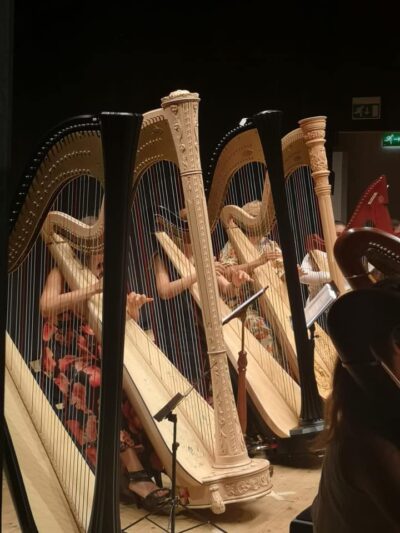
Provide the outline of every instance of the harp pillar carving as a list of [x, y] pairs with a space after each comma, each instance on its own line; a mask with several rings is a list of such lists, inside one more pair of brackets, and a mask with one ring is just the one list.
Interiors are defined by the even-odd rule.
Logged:
[[198, 94], [185, 91], [177, 91], [162, 99], [162, 104], [173, 135], [178, 156], [194, 258], [197, 272], [204, 326], [206, 335], [210, 362], [213, 392], [215, 420], [216, 449], [214, 466], [219, 469], [228, 466], [241, 466], [250, 462], [240, 426], [230, 379], [218, 301], [218, 291], [212, 250], [210, 230], [201, 169], [198, 136]]
[[330, 272], [333, 280], [341, 293], [345, 292], [345, 284], [343, 276], [334, 258], [333, 248], [336, 238], [334, 219], [331, 196], [331, 186], [328, 179], [330, 173], [327, 162], [325, 147], [326, 116], [319, 116], [299, 121], [306, 145], [309, 151], [311, 170], [315, 185], [314, 189], [318, 199], [320, 213], [323, 233]]

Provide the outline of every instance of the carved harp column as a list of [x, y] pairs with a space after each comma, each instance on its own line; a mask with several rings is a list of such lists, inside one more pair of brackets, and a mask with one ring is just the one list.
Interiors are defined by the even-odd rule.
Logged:
[[212, 250], [210, 230], [201, 169], [198, 138], [198, 94], [178, 91], [162, 99], [162, 106], [165, 111], [176, 143], [190, 231], [202, 307], [203, 318], [209, 353], [214, 399], [216, 445], [215, 467], [240, 466], [250, 462], [246, 449], [237, 413], [230, 379], [217, 295], [217, 285]]
[[318, 200], [323, 233], [328, 260], [329, 268], [333, 280], [341, 293], [345, 292], [345, 284], [343, 276], [335, 260], [333, 252], [333, 248], [336, 238], [335, 227], [333, 223], [334, 219], [331, 196], [331, 186], [328, 181], [329, 173], [325, 149], [324, 150], [325, 140], [326, 117], [321, 116], [300, 120], [299, 122], [309, 154], [312, 174], [315, 185], [315, 190]]

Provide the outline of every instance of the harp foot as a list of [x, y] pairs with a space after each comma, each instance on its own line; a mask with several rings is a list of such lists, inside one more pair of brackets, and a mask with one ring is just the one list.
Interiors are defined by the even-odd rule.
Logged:
[[210, 493], [211, 509], [215, 514], [221, 514], [225, 512], [226, 507], [217, 485], [211, 485], [209, 488]]

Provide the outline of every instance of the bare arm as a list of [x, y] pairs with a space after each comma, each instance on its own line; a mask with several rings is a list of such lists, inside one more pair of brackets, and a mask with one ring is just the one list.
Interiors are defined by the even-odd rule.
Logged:
[[242, 271], [249, 275], [253, 273], [254, 269], [270, 261], [282, 260], [282, 253], [278, 246], [267, 244], [260, 255], [255, 259], [246, 263], [239, 264], [237, 257], [229, 240], [220, 254], [220, 263], [224, 266], [225, 270], [224, 274], [227, 279], [231, 281], [232, 274], [238, 271]]
[[68, 292], [63, 292], [64, 281], [61, 273], [59, 269], [53, 268], [47, 277], [43, 291], [40, 300], [40, 311], [45, 318], [54, 318], [59, 314], [68, 310], [73, 311], [77, 311], [77, 306], [87, 300], [92, 296], [102, 291], [102, 284], [100, 281], [90, 286]]
[[311, 285], [317, 285], [327, 283], [331, 281], [331, 276], [329, 272], [323, 271], [314, 271], [309, 254], [304, 257], [301, 266], [299, 270], [299, 278], [301, 283]]
[[270, 261], [280, 260], [282, 256], [281, 252], [277, 251], [272, 251], [266, 250], [256, 259], [247, 263], [244, 263], [227, 267], [232, 269], [232, 271], [236, 271], [240, 270], [250, 274], [252, 273], [254, 269]]
[[154, 259], [154, 266], [157, 291], [161, 299], [170, 299], [180, 294], [192, 286], [197, 280], [197, 276], [195, 272], [177, 280], [171, 281], [169, 275], [168, 271], [159, 255], [156, 255]]

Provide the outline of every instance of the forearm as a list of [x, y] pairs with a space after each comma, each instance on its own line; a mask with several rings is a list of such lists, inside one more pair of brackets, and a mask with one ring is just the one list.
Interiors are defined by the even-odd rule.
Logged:
[[327, 283], [331, 281], [331, 277], [329, 272], [317, 271], [306, 271], [305, 273], [300, 275], [300, 282], [304, 284], [311, 285], [316, 285], [323, 284]]
[[157, 288], [159, 296], [163, 299], [170, 299], [180, 294], [191, 287], [197, 280], [197, 276], [196, 272], [194, 272], [177, 280], [171, 281], [165, 281], [157, 284]]
[[225, 268], [225, 277], [229, 282], [232, 278], [232, 273], [240, 270], [245, 272], [250, 275], [254, 270], [256, 268], [265, 262], [260, 259], [262, 258], [258, 258], [254, 260], [246, 263], [241, 264], [229, 265], [223, 265]]
[[134, 320], [135, 322], [139, 322], [140, 314], [139, 308], [132, 309], [127, 306], [126, 311], [126, 318], [127, 320], [130, 319]]
[[53, 317], [68, 310], [72, 311], [76, 311], [79, 306], [82, 309], [84, 302], [100, 290], [89, 287], [88, 286], [87, 288], [79, 289], [73, 291], [55, 295], [46, 295], [41, 298], [40, 305], [41, 314], [46, 318]]

